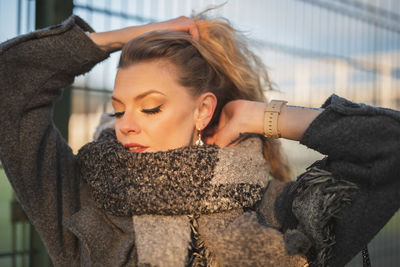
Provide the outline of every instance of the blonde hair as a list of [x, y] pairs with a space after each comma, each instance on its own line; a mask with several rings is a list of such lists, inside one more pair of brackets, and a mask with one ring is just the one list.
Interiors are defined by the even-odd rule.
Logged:
[[[164, 59], [173, 64], [178, 69], [178, 82], [189, 90], [194, 97], [206, 92], [213, 92], [217, 98], [217, 106], [211, 121], [204, 131], [206, 135], [212, 135], [215, 127], [218, 123], [221, 111], [225, 104], [232, 100], [241, 99], [266, 102], [262, 88], [273, 89], [264, 63], [249, 48], [245, 37], [231, 26], [225, 19], [214, 19], [198, 25], [200, 36], [200, 41], [194, 40], [187, 32], [155, 31], [140, 36], [127, 43], [123, 48], [118, 68], [123, 68], [139, 62], [160, 59]], [[264, 146], [264, 156], [271, 166], [271, 174], [277, 179], [283, 181], [290, 181], [290, 169], [281, 152], [280, 141], [273, 139], [263, 138]]]

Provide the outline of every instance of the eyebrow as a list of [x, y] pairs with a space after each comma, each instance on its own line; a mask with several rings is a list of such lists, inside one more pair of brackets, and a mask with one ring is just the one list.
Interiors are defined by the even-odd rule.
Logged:
[[[155, 93], [160, 94], [166, 96], [165, 94], [157, 90], [149, 90], [136, 96], [134, 99], [136, 101], [140, 100], [151, 94]], [[113, 96], [112, 95], [111, 99], [122, 104], [123, 104], [123, 102], [117, 98]]]

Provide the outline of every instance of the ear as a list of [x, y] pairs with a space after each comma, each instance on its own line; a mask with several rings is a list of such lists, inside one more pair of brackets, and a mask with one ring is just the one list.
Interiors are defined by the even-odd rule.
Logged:
[[197, 106], [197, 108], [194, 114], [195, 127], [198, 129], [202, 130], [207, 126], [211, 119], [214, 113], [216, 106], [217, 102], [217, 98], [214, 94], [210, 92], [206, 92], [199, 96]]

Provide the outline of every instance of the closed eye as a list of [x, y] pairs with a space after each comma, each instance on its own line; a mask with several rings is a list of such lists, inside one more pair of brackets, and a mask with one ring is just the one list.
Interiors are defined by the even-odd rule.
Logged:
[[161, 110], [161, 106], [163, 105], [160, 105], [156, 107], [151, 109], [142, 109], [142, 112], [149, 114], [155, 114], [160, 112]]
[[112, 117], [114, 117], [119, 118], [123, 116], [125, 112], [116, 112], [112, 114], [108, 114]]

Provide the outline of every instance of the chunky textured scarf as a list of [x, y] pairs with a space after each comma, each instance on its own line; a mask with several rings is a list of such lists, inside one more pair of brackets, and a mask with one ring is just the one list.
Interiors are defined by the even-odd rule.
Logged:
[[207, 214], [254, 206], [261, 198], [268, 179], [269, 171], [268, 165], [262, 154], [262, 143], [260, 138], [249, 138], [236, 147], [221, 148], [211, 145], [185, 147], [164, 152], [146, 153], [133, 153], [128, 151], [117, 141], [113, 129], [107, 129], [101, 134], [99, 139], [84, 146], [78, 153], [78, 162], [83, 180], [87, 182], [97, 206], [114, 215], [121, 216], [127, 216], [148, 214], [161, 215]]
[[77, 158], [82, 178], [87, 184], [91, 195], [97, 207], [113, 215], [120, 216], [132, 216], [135, 238], [135, 253], [138, 266], [223, 266], [227, 264], [238, 266], [251, 266], [258, 263], [264, 266], [276, 266], [282, 262], [291, 266], [303, 266], [296, 263], [304, 263], [305, 259], [298, 255], [290, 256], [285, 251], [283, 237], [280, 232], [259, 223], [259, 218], [254, 211], [244, 212], [248, 208], [254, 207], [262, 198], [267, 186], [269, 173], [269, 166], [263, 155], [262, 140], [257, 136], [249, 136], [234, 147], [220, 148], [212, 145], [184, 147], [163, 152], [147, 153], [133, 153], [126, 150], [116, 139], [113, 128], [103, 131], [98, 140], [84, 146], [79, 152]]
[[[185, 147], [164, 152], [146, 153], [132, 153], [125, 149], [117, 140], [113, 129], [106, 129], [97, 140], [84, 146], [79, 152], [77, 157], [82, 178], [86, 183], [97, 207], [115, 216], [131, 216], [135, 234], [135, 247], [139, 265], [160, 266], [221, 266], [228, 264], [239, 266], [251, 266], [255, 264], [262, 266], [302, 266], [306, 264], [306, 259], [300, 255], [307, 252], [312, 244], [314, 251], [312, 266], [326, 265], [331, 256], [332, 246], [335, 242], [332, 227], [332, 219], [346, 203], [358, 188], [345, 181], [337, 181], [330, 173], [317, 168], [310, 168], [291, 187], [291, 191], [286, 194], [295, 196], [291, 209], [299, 222], [294, 229], [289, 229], [284, 235], [275, 229], [266, 226], [254, 211], [244, 212], [245, 208], [253, 208], [261, 200], [265, 202], [266, 189], [269, 175], [269, 166], [263, 156], [261, 139], [254, 135], [242, 140], [236, 147], [222, 148], [210, 145]], [[267, 206], [275, 201], [271, 199]]]

